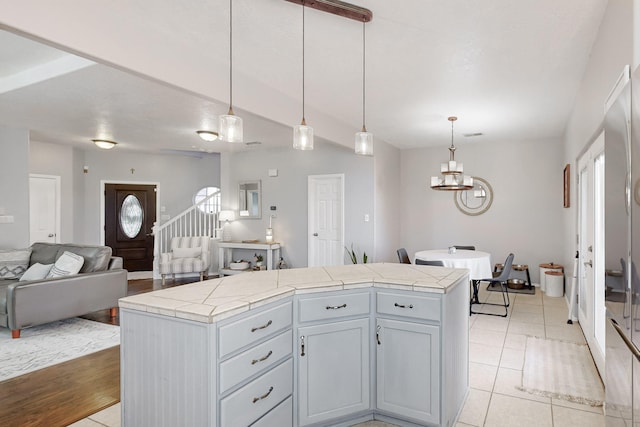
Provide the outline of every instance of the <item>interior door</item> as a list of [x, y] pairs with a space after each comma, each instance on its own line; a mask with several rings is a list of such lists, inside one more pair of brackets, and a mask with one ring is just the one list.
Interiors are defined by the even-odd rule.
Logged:
[[105, 245], [111, 247], [114, 255], [123, 258], [124, 268], [130, 271], [153, 271], [153, 254], [154, 240], [152, 234], [152, 228], [156, 220], [156, 185], [126, 184], [105, 184]]
[[579, 226], [578, 295], [578, 319], [599, 372], [604, 373], [605, 323], [604, 288], [603, 260], [604, 234], [604, 133], [602, 133], [585, 153], [578, 159], [578, 186], [579, 190], [578, 199]]
[[344, 175], [323, 175], [309, 176], [308, 182], [308, 267], [320, 266], [343, 265], [344, 259]]
[[30, 204], [30, 243], [39, 242], [60, 243], [60, 176], [39, 175], [30, 174], [29, 196]]

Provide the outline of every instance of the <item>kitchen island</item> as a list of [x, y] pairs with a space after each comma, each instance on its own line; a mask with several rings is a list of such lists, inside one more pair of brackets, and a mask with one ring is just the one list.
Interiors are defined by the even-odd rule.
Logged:
[[375, 264], [262, 271], [210, 280], [120, 299], [122, 420], [124, 426], [346, 426], [374, 418], [400, 425], [454, 426], [468, 390], [468, 321], [469, 283], [467, 270], [427, 266], [379, 263]]

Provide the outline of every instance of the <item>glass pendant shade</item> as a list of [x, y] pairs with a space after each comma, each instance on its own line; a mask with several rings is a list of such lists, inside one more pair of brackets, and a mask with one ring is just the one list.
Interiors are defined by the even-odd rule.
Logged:
[[233, 114], [233, 110], [231, 108], [228, 114], [219, 116], [219, 135], [221, 140], [224, 141], [234, 143], [243, 143], [243, 119]]
[[373, 156], [373, 134], [367, 131], [363, 127], [363, 130], [355, 134], [355, 154], [369, 156]]
[[314, 146], [314, 131], [312, 127], [306, 125], [304, 118], [300, 125], [294, 126], [293, 131], [293, 148], [300, 150], [313, 150]]

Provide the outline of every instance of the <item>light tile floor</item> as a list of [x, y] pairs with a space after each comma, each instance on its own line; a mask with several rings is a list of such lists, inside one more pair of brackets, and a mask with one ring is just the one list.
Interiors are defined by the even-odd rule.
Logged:
[[[456, 427], [480, 426], [485, 427], [513, 426], [522, 427], [534, 426], [571, 427], [599, 427], [605, 425], [602, 408], [578, 404], [558, 399], [534, 395], [516, 389], [521, 385], [527, 335], [568, 341], [582, 344], [586, 342], [578, 324], [566, 324], [568, 312], [564, 298], [549, 298], [537, 289], [536, 295], [512, 294], [508, 318], [482, 315], [472, 315], [469, 320], [470, 332], [470, 390]], [[71, 425], [75, 427], [120, 427], [120, 403]], [[497, 302], [501, 299], [500, 293], [481, 289], [480, 301]], [[393, 425], [375, 421], [358, 424], [358, 427], [391, 427]], [[473, 310], [487, 310], [495, 307], [477, 306]]]

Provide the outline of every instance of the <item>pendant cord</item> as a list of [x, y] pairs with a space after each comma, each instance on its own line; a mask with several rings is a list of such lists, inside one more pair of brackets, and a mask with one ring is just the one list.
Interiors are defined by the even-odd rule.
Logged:
[[364, 132], [366, 128], [365, 123], [365, 104], [366, 104], [365, 100], [366, 92], [365, 88], [366, 68], [366, 57], [365, 53], [366, 49], [365, 34], [365, 21], [363, 21], [363, 78], [362, 82], [363, 86], [363, 110], [362, 108], [363, 114], [363, 130]]
[[303, 0], [302, 15], [302, 117], [303, 123], [305, 120], [305, 6]]
[[233, 35], [232, 26], [233, 19], [232, 18], [232, 6], [233, 0], [229, 0], [230, 7], [230, 11], [229, 13], [230, 21], [229, 25], [230, 29], [230, 35], [229, 39], [230, 43], [229, 53], [230, 61], [230, 70], [229, 72], [230, 76], [229, 81], [230, 79], [230, 99], [229, 103], [230, 111], [232, 110], [232, 88], [233, 84], [232, 73], [232, 45], [233, 47], [232, 39]]

